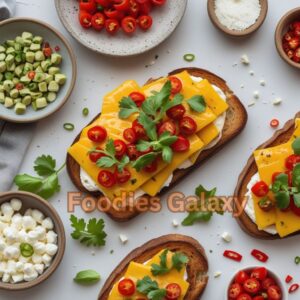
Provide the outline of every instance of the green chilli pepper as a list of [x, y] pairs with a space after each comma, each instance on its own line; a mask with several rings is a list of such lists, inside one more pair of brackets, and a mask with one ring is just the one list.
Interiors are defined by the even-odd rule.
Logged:
[[24, 257], [30, 257], [34, 254], [34, 250], [32, 246], [30, 244], [26, 243], [21, 243], [20, 246], [21, 255]]

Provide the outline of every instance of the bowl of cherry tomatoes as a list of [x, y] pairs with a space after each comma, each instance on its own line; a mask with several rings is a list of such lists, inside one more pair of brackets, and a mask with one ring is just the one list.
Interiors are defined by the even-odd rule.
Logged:
[[272, 271], [264, 267], [248, 267], [241, 270], [234, 274], [233, 278], [231, 278], [228, 288], [225, 293], [224, 299], [229, 300], [266, 300], [264, 299], [273, 300], [287, 300], [287, 294], [279, 277]]
[[170, 36], [176, 29], [184, 15], [187, 4], [187, 0], [55, 0], [56, 8], [59, 16], [64, 26], [75, 39], [88, 48], [99, 53], [111, 56], [125, 57], [140, 54], [150, 50], [157, 46]]
[[277, 50], [282, 59], [292, 66], [300, 69], [300, 6], [288, 12], [282, 17], [277, 26], [275, 34], [275, 42]]

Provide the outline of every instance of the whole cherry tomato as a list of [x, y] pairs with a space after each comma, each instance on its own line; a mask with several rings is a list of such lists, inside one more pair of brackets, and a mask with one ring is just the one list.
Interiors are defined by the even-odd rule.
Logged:
[[136, 104], [139, 108], [145, 100], [146, 99], [145, 95], [140, 92], [132, 92], [129, 96]]
[[138, 24], [141, 29], [146, 31], [147, 29], [148, 31], [149, 27], [150, 29], [153, 23], [153, 20], [151, 16], [149, 15], [143, 15], [138, 18]]
[[167, 111], [166, 113], [168, 117], [172, 119], [177, 121], [181, 120], [186, 112], [186, 111], [185, 107], [181, 104], [174, 106], [168, 110]]
[[116, 180], [115, 176], [112, 172], [105, 170], [103, 170], [99, 172], [98, 177], [98, 182], [103, 186], [106, 188], [109, 188], [115, 185], [116, 184]]
[[135, 286], [134, 282], [130, 279], [129, 278], [125, 278], [121, 280], [118, 285], [118, 290], [121, 295], [126, 296], [132, 296], [135, 292]]
[[267, 195], [269, 191], [269, 188], [267, 184], [263, 181], [260, 181], [258, 182], [253, 186], [251, 190], [255, 196], [259, 197], [263, 197]]
[[92, 19], [91, 23], [92, 21], [92, 26], [95, 30], [100, 31], [105, 27], [105, 21], [106, 19], [103, 13], [97, 13], [93, 15]]
[[176, 152], [184, 152], [190, 149], [190, 143], [188, 139], [182, 136], [178, 136], [177, 141], [174, 142], [171, 146], [172, 149]]
[[124, 139], [128, 142], [134, 144], [137, 140], [137, 136], [133, 128], [128, 128], [124, 130], [123, 135]]
[[124, 141], [120, 140], [114, 140], [114, 144], [116, 152], [116, 157], [120, 158], [126, 153], [127, 147], [126, 143]]
[[128, 182], [131, 177], [131, 175], [130, 171], [126, 168], [125, 168], [121, 171], [117, 170], [119, 169], [117, 167], [115, 170], [114, 176], [115, 175], [117, 183], [119, 184], [123, 184], [127, 182]]
[[266, 290], [271, 286], [276, 285], [275, 280], [273, 278], [269, 277], [265, 278], [262, 282], [262, 287], [265, 291]]
[[179, 130], [181, 134], [188, 136], [193, 134], [196, 133], [197, 129], [197, 125], [195, 121], [191, 117], [185, 116], [179, 122]]
[[176, 283], [171, 283], [166, 286], [166, 299], [169, 300], [176, 300], [180, 297], [182, 292], [181, 289], [180, 285], [179, 285]]
[[87, 134], [89, 139], [94, 142], [99, 143], [103, 142], [107, 137], [107, 132], [105, 128], [101, 126], [95, 126], [89, 129]]
[[165, 132], [169, 132], [171, 136], [172, 135], [175, 135], [176, 131], [176, 125], [172, 120], [168, 120], [168, 121], [163, 122], [160, 126], [158, 130], [158, 134], [160, 135], [164, 133]]
[[171, 94], [174, 94], [172, 95], [179, 93], [182, 89], [182, 84], [181, 80], [174, 76], [170, 76], [169, 79], [171, 83]]
[[[90, 152], [89, 155], [90, 160], [95, 163], [101, 158], [106, 155], [103, 153], [98, 152], [94, 151], [96, 152]], [[101, 151], [102, 149], [98, 147], [95, 149]]]

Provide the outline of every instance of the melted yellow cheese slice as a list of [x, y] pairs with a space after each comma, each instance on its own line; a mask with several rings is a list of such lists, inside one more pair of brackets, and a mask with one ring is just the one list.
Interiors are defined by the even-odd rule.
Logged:
[[[160, 256], [163, 251], [161, 251], [145, 264], [141, 264], [133, 262], [130, 263], [126, 272], [123, 278], [128, 278], [134, 281], [136, 285], [138, 280], [143, 279], [143, 277], [148, 276], [153, 280], [157, 281], [159, 288], [164, 288], [170, 283], [176, 283], [180, 286], [182, 290], [182, 294], [178, 300], [183, 300], [186, 293], [189, 287], [189, 283], [184, 280], [186, 269], [184, 268], [180, 271], [173, 269], [168, 273], [163, 275], [153, 276], [151, 272], [151, 265], [154, 263], [159, 264], [160, 260], [159, 256]], [[109, 296], [108, 300], [134, 300], [138, 297], [145, 298], [145, 296], [137, 292], [133, 295], [127, 298], [125, 298], [119, 294], [118, 289], [118, 283], [116, 283], [113, 288]], [[167, 263], [168, 267], [171, 267], [171, 262], [172, 252], [168, 252]]]
[[[286, 158], [293, 153], [292, 147], [292, 143], [296, 138], [300, 136], [300, 119], [296, 119], [295, 123], [296, 127], [292, 137], [289, 142], [270, 148], [255, 150], [254, 155], [260, 177], [260, 179], [264, 181], [269, 185], [272, 181], [272, 176], [274, 172], [286, 172], [285, 163]], [[254, 202], [254, 206], [256, 218], [256, 222], [259, 229], [263, 229], [271, 225], [275, 224], [279, 235], [283, 237], [300, 230], [300, 218], [292, 212], [283, 212], [279, 209], [273, 210], [269, 212], [265, 212], [259, 208], [258, 201], [259, 203], [259, 198], [252, 194]], [[271, 191], [269, 197], [274, 200]]]

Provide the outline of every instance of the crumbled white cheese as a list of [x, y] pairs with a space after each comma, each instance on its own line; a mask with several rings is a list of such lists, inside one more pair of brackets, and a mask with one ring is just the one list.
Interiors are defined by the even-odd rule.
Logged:
[[175, 219], [173, 219], [172, 223], [173, 227], [177, 228], [179, 225], [178, 221]]
[[251, 101], [248, 103], [248, 107], [254, 106], [255, 105], [255, 101], [251, 100], [253, 101]]
[[263, 86], [267, 85], [266, 84], [266, 81], [263, 79], [260, 80], [260, 85]]
[[221, 276], [222, 274], [222, 272], [220, 271], [216, 271], [214, 275], [214, 278], [217, 278]]
[[241, 88], [243, 89], [245, 86], [244, 84], [241, 84], [240, 87]]
[[254, 76], [255, 72], [252, 70], [250, 70], [249, 73], [251, 76]]
[[231, 233], [226, 232], [222, 233], [221, 238], [222, 236], [222, 238], [225, 242], [230, 243], [232, 240], [232, 236], [229, 234]]
[[119, 238], [123, 245], [124, 244], [128, 242], [128, 237], [126, 235], [122, 234], [121, 235], [120, 233]]
[[241, 63], [245, 65], [249, 65], [250, 63], [250, 62], [249, 58], [247, 54], [245, 54], [241, 56]]
[[279, 98], [276, 98], [272, 101], [273, 105], [280, 105], [282, 103], [282, 99], [278, 97]]
[[254, 91], [253, 95], [255, 99], [259, 99], [260, 95], [259, 91]]

